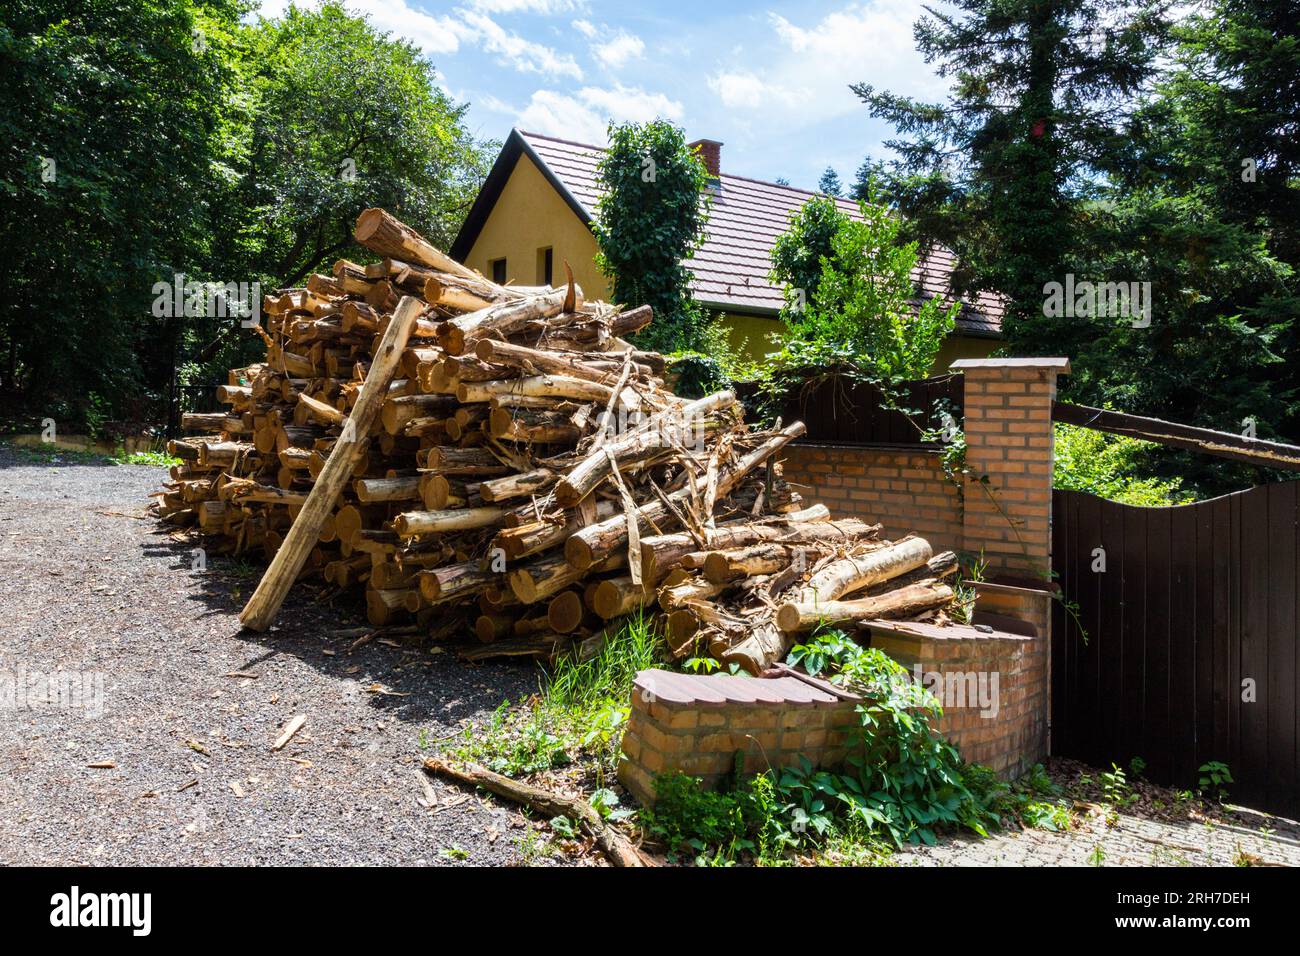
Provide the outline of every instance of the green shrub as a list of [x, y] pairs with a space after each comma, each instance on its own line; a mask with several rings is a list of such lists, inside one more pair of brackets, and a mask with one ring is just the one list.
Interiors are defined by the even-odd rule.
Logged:
[[1054, 427], [1054, 484], [1056, 488], [1086, 492], [1109, 500], [1137, 506], [1155, 507], [1186, 503], [1195, 497], [1181, 489], [1181, 481], [1177, 479], [1166, 481], [1140, 477], [1147, 470], [1143, 462], [1145, 455], [1156, 446], [1151, 443], [1124, 436], [1109, 435], [1089, 428], [1056, 423]]

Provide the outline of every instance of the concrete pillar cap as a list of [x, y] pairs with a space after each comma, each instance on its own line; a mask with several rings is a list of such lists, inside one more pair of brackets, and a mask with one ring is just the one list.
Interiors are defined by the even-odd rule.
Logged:
[[1069, 374], [1070, 370], [1069, 358], [1063, 357], [1006, 357], [999, 358], [959, 359], [951, 363], [950, 369], [954, 371], [990, 369], [1042, 369], [1055, 371], [1059, 374]]

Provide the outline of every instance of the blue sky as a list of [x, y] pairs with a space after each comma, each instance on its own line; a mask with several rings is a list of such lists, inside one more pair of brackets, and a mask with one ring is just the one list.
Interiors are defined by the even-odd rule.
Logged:
[[[593, 0], [344, 0], [351, 9], [368, 15], [375, 25], [417, 43], [437, 68], [443, 85], [457, 100], [470, 103], [469, 124], [477, 136], [502, 139], [512, 126], [583, 142], [603, 143], [606, 122], [666, 118], [685, 128], [688, 138], [721, 139], [723, 172], [769, 180], [783, 176], [795, 185], [812, 189], [825, 166], [834, 166], [847, 183], [866, 154], [882, 155], [880, 144], [892, 131], [872, 118], [847, 86], [855, 81], [926, 99], [941, 99], [947, 86], [914, 49], [911, 26], [922, 13], [920, 0], [871, 0], [862, 3], [600, 2]], [[287, 6], [287, 0], [263, 0], [262, 12], [271, 17]]]

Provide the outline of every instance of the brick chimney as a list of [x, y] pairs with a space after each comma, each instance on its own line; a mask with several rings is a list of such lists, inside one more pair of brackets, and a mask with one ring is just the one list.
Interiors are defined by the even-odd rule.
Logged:
[[708, 139], [701, 139], [688, 144], [688, 148], [698, 153], [706, 168], [709, 178], [716, 181], [720, 178], [720, 154], [723, 143]]

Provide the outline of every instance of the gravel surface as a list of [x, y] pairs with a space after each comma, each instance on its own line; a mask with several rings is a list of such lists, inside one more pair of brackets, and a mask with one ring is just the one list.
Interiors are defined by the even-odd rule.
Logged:
[[[144, 514], [148, 495], [166, 476], [163, 468], [72, 462], [36, 463], [28, 453], [0, 445], [0, 718], [0, 864], [504, 864], [518, 861], [526, 823], [516, 811], [435, 780], [435, 807], [421, 808], [420, 732], [433, 741], [536, 689], [536, 674], [526, 666], [470, 666], [447, 654], [409, 651], [375, 641], [349, 652], [353, 637], [332, 632], [366, 625], [358, 606], [318, 605], [296, 588], [270, 633], [241, 633], [236, 614], [256, 583], [259, 567], [210, 556], [205, 571], [192, 570], [194, 540], [164, 531]], [[74, 675], [90, 706], [50, 706], [47, 674]], [[306, 715], [305, 727], [279, 752], [270, 746], [295, 715]], [[95, 681], [102, 678], [102, 716], [93, 704]]]

